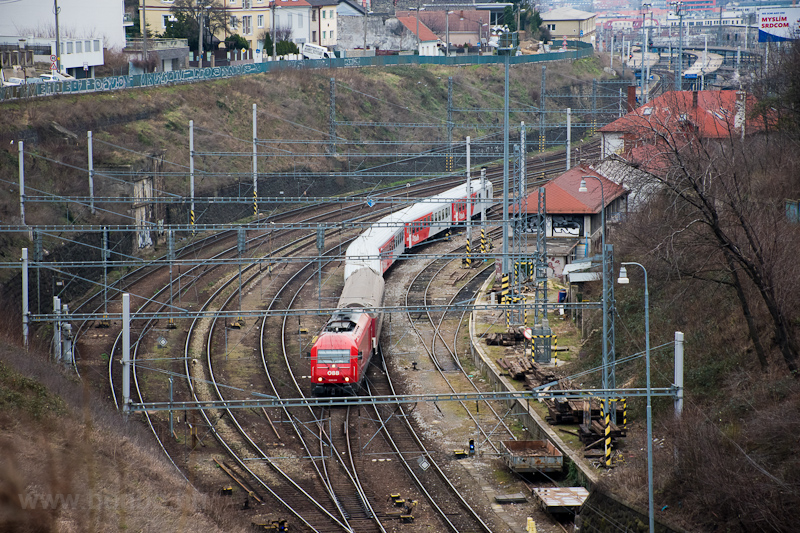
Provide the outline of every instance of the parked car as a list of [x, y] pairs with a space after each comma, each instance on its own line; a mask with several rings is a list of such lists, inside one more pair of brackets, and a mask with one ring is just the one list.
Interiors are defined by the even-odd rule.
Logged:
[[14, 77], [10, 77], [8, 78], [3, 80], [2, 82], [2, 86], [18, 86], [26, 84], [26, 80], [22, 78]]
[[72, 80], [76, 79], [72, 76], [56, 72], [47, 74], [43, 74], [38, 78], [44, 82], [49, 82], [66, 81]]

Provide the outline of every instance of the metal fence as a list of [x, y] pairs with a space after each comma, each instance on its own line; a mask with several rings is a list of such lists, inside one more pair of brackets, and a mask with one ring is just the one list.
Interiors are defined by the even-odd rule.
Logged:
[[531, 55], [511, 56], [500, 56], [460, 55], [448, 57], [405, 55], [399, 55], [292, 61], [281, 61], [187, 69], [174, 71], [73, 80], [60, 82], [33, 83], [19, 86], [0, 87], [0, 101], [56, 95], [101, 92], [143, 87], [154, 87], [270, 72], [275, 70], [374, 67], [406, 65], [451, 65], [504, 64], [507, 59], [511, 65], [561, 60], [574, 60], [593, 55], [593, 49], [590, 44], [577, 41], [567, 41], [571, 50]]

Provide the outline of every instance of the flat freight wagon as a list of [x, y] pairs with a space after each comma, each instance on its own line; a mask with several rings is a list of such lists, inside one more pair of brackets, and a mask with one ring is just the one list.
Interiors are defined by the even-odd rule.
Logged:
[[518, 473], [553, 472], [560, 472], [563, 467], [563, 455], [550, 441], [502, 441], [503, 459], [510, 469]]

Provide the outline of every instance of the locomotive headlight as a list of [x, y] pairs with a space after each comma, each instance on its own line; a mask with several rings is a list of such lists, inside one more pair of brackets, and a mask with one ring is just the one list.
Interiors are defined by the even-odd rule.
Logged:
[[318, 382], [322, 382], [323, 380], [323, 378], [322, 377], [318, 377]]
[[348, 376], [347, 375], [344, 379], [345, 382], [349, 382], [350, 380]]

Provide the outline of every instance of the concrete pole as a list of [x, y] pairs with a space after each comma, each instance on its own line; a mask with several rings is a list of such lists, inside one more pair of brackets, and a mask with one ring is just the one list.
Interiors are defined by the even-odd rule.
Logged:
[[449, 16], [450, 12], [449, 10], [449, 6], [447, 6], [445, 11], [446, 15], [446, 50], [445, 57], [449, 57]]
[[471, 216], [472, 212], [471, 187], [471, 169], [470, 136], [466, 136], [466, 158], [467, 162], [466, 167], [466, 184], [467, 206], [466, 231], [466, 239], [469, 244], [471, 241]]
[[67, 304], [62, 304], [62, 315], [65, 321], [62, 327], [63, 347], [63, 363], [67, 365], [72, 364], [73, 360], [72, 325], [68, 322], [69, 312], [69, 308]]
[[24, 346], [27, 352], [29, 345], [29, 271], [28, 248], [22, 248], [22, 315], [23, 337]]
[[20, 140], [18, 143], [18, 157], [20, 201], [21, 225], [26, 226], [25, 213], [25, 189], [24, 166], [24, 142]]
[[276, 3], [275, 5], [276, 0], [272, 0], [270, 7], [271, 13], [271, 35], [272, 43], [272, 62], [276, 61], [276, 48], [275, 25], [275, 13]]
[[612, 33], [611, 41], [610, 56], [610, 69], [614, 70], [613, 69], [613, 62], [615, 43], [615, 35], [616, 34]]
[[190, 223], [193, 236], [195, 233], [195, 214], [194, 193], [195, 185], [194, 181], [195, 177], [194, 172], [194, 129], [193, 120], [190, 120], [189, 128], [190, 168], [190, 197], [191, 201], [190, 208]]
[[198, 0], [198, 16], [199, 20], [198, 22], [199, 26], [198, 43], [198, 68], [202, 68], [203, 54], [204, 54], [203, 47], [203, 38], [204, 26], [203, 7]]
[[[142, 16], [140, 20], [140, 32], [142, 36], [142, 58], [145, 62], [146, 66], [148, 58], [147, 41], [146, 14], [146, 4], [147, 0], [142, 0]], [[145, 72], [147, 68], [145, 65], [145, 70]]]
[[123, 403], [123, 412], [127, 415], [130, 411], [130, 346], [130, 293], [123, 293], [122, 298], [122, 312], [123, 340], [122, 349], [122, 368], [123, 372], [122, 381]]
[[[645, 55], [646, 51], [645, 30], [645, 25], [646, 15], [643, 11], [642, 16], [642, 45], [640, 50], [642, 61], [640, 67], [641, 103], [644, 103], [645, 99]], [[642, 7], [644, 8], [644, 3]]]
[[57, 0], [54, 0], [55, 29], [56, 54], [57, 72], [61, 74], [60, 44], [59, 19], [59, 14], [60, 10], [57, 3]]
[[252, 143], [253, 157], [252, 163], [253, 169], [253, 206], [254, 210], [253, 214], [254, 218], [258, 215], [257, 201], [258, 193], [257, 176], [258, 178], [257, 167], [257, 104], [252, 104], [253, 128], [253, 139]]
[[675, 414], [677, 418], [682, 415], [684, 399], [684, 333], [675, 331], [675, 353], [674, 376], [674, 383], [677, 389], [677, 393], [674, 402]]
[[88, 147], [88, 172], [89, 186], [90, 204], [91, 214], [94, 215], [95, 213], [94, 200], [94, 184], [93, 177], [94, 173], [93, 164], [93, 144], [92, 131], [87, 131]]
[[53, 300], [53, 309], [55, 317], [54, 320], [54, 358], [57, 362], [61, 360], [61, 325], [60, 321], [61, 303], [60, 298], [54, 295]]
[[[481, 168], [480, 180], [480, 186], [482, 191], [485, 190], [486, 174], [486, 167]], [[485, 226], [486, 218], [486, 207], [482, 205], [481, 212], [481, 222], [482, 226]], [[486, 202], [487, 206], [490, 202], [488, 198], [483, 199]]]
[[567, 124], [566, 147], [566, 171], [570, 170], [571, 160], [570, 162], [571, 148], [571, 108], [567, 108]]

